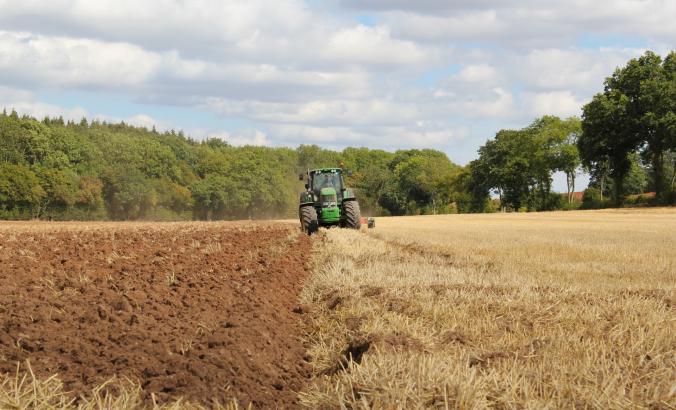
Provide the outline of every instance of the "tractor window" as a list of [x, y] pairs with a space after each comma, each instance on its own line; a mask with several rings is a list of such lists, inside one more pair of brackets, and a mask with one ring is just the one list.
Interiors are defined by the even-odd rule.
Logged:
[[322, 188], [333, 187], [338, 192], [341, 190], [342, 186], [340, 175], [337, 173], [323, 173], [319, 174], [315, 174], [313, 180], [313, 190], [318, 193]]

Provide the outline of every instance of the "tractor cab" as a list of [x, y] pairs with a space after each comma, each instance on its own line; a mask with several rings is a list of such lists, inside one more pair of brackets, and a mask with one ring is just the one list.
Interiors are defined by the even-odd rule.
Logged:
[[317, 196], [321, 195], [321, 191], [326, 188], [333, 188], [336, 193], [341, 192], [344, 185], [341, 173], [342, 169], [322, 169], [320, 170], [316, 170], [310, 171], [309, 176], [311, 189]]

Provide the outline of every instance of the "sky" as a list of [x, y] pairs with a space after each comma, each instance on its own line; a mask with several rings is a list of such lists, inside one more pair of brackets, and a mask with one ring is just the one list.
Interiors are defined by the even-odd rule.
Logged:
[[[500, 129], [523, 128], [540, 115], [580, 116], [582, 105], [603, 88], [603, 80], [618, 66], [650, 49], [664, 56], [676, 43], [676, 1], [670, 0], [501, 0], [258, 0], [236, 1], [212, 0], [21, 0], [0, 0], [0, 106], [37, 117], [58, 116], [79, 121], [83, 117], [182, 131], [197, 140], [215, 136], [236, 145], [247, 144], [296, 147], [301, 144], [314, 144], [333, 149], [355, 146], [386, 149], [432, 148], [444, 151], [453, 162], [463, 165], [477, 157], [477, 149]], [[565, 190], [564, 178], [557, 174], [554, 188]]]

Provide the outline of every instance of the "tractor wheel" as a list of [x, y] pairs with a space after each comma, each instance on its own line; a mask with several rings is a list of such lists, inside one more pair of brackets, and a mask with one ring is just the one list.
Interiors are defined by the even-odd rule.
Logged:
[[315, 209], [312, 205], [308, 205], [300, 208], [300, 213], [301, 229], [309, 235], [311, 235], [318, 231], [319, 226], [317, 214]]
[[348, 228], [356, 229], [360, 229], [361, 225], [361, 217], [359, 205], [357, 201], [345, 201], [344, 204], [344, 214], [345, 212], [344, 226]]

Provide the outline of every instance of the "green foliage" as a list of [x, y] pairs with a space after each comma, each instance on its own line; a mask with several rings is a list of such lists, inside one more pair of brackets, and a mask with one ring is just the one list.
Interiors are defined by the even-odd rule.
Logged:
[[118, 166], [120, 167], [111, 168], [106, 171], [103, 176], [104, 184], [104, 197], [106, 201], [109, 213], [113, 219], [140, 219], [145, 218], [150, 211], [158, 204], [158, 197], [153, 187], [152, 181], [143, 174], [139, 168], [129, 168]]
[[227, 192], [232, 189], [227, 178], [223, 176], [212, 173], [194, 183], [190, 188], [195, 205], [193, 209], [195, 218], [200, 219], [211, 219], [216, 218], [227, 213], [228, 197]]
[[652, 185], [657, 193], [658, 199], [663, 198], [671, 191], [668, 178], [668, 166], [665, 162], [665, 157], [676, 150], [676, 53], [672, 52], [663, 60], [659, 56], [649, 51], [639, 58], [630, 60], [625, 67], [619, 68], [605, 80], [604, 92], [595, 95], [592, 101], [583, 107], [582, 135], [579, 140], [578, 144], [583, 164], [594, 173], [599, 173], [599, 168], [607, 169], [609, 175], [614, 181], [614, 198], [616, 204], [621, 204], [628, 193], [625, 180], [631, 171], [631, 163], [630, 154], [638, 152], [651, 166]]
[[407, 151], [398, 151], [390, 164], [394, 177], [394, 189], [399, 192], [401, 200], [396, 210], [391, 208], [390, 212], [400, 210], [403, 204], [407, 213], [424, 213], [431, 214], [449, 212], [447, 207], [451, 202], [451, 197], [454, 191], [453, 182], [459, 167], [451, 162], [446, 155], [440, 152], [431, 150], [411, 150]]
[[45, 216], [50, 217], [49, 213], [52, 213], [57, 210], [62, 211], [74, 206], [77, 200], [79, 177], [75, 172], [69, 169], [44, 168], [35, 167], [40, 185], [45, 192], [44, 196], [39, 203], [39, 211], [36, 216], [44, 217]]
[[[635, 152], [627, 155], [628, 167], [627, 172], [622, 179], [622, 191], [626, 195], [634, 195], [643, 193], [647, 191], [649, 187], [648, 169], [642, 163], [641, 156]], [[617, 192], [616, 183], [616, 179], [610, 178], [605, 167], [606, 173], [603, 172], [604, 168], [601, 168], [601, 171], [593, 174], [589, 184], [590, 187], [597, 188], [602, 195], [606, 198], [611, 198]]]
[[495, 139], [489, 141], [479, 149], [479, 158], [471, 162], [468, 189], [472, 197], [469, 209], [475, 212], [484, 212], [488, 210], [491, 192], [498, 196], [503, 207], [516, 211], [523, 209], [531, 211], [539, 211], [557, 209], [562, 206], [560, 196], [551, 192], [552, 172], [563, 171], [568, 175], [569, 189], [568, 201], [570, 202], [570, 194], [574, 188], [574, 175], [580, 163], [575, 141], [580, 131], [580, 121], [574, 117], [564, 120], [551, 116], [546, 116], [536, 120], [529, 126], [521, 130], [502, 130], [497, 133]]
[[605, 208], [609, 206], [609, 199], [603, 197], [599, 188], [590, 187], [584, 191], [583, 198], [581, 206], [582, 209], [598, 209]]
[[303, 188], [297, 177], [298, 173], [314, 168], [338, 166], [342, 163], [354, 173], [346, 177], [347, 184], [357, 190], [363, 210], [372, 215], [456, 212], [467, 208], [466, 184], [456, 184], [461, 168], [449, 161], [445, 154], [432, 150], [407, 150], [394, 153], [364, 148], [347, 148], [341, 152], [323, 149], [315, 145], [303, 145], [296, 149], [259, 147], [234, 147], [219, 139], [210, 139], [199, 143], [173, 131], [161, 133], [128, 125], [81, 121], [77, 124], [57, 119], [38, 120], [13, 114], [0, 116], [0, 218], [155, 220], [268, 218], [273, 217], [296, 218], [299, 193]]
[[394, 157], [393, 153], [380, 150], [370, 150], [366, 148], [346, 148], [342, 153], [342, 160], [348, 170], [354, 171], [345, 177], [347, 185], [355, 188], [359, 199], [361, 210], [366, 214], [372, 214], [374, 215], [391, 213], [380, 203], [387, 203], [385, 198], [388, 194], [388, 189], [393, 189], [395, 186], [388, 186], [393, 178], [393, 174], [389, 168], [389, 164]]
[[39, 216], [41, 202], [47, 195], [43, 188], [37, 175], [26, 166], [21, 164], [17, 165], [8, 163], [0, 164], [0, 210], [2, 214], [8, 217], [35, 217]]
[[341, 159], [340, 153], [333, 151], [323, 149], [316, 145], [301, 145], [296, 150], [298, 157], [298, 166], [299, 172], [304, 172], [308, 170], [325, 167], [338, 166]]

